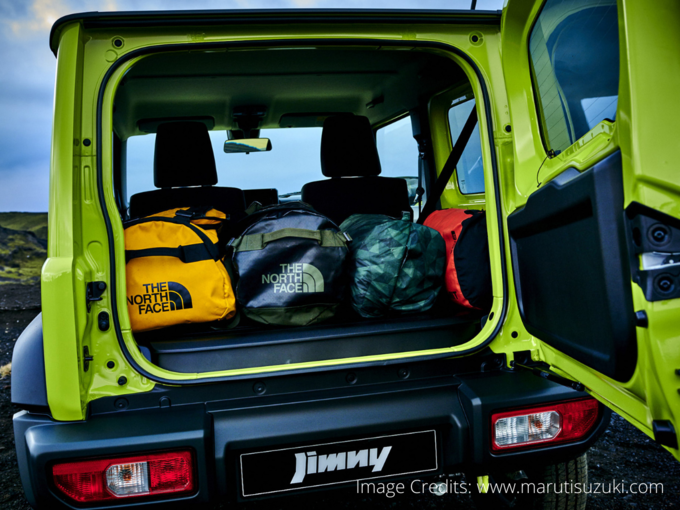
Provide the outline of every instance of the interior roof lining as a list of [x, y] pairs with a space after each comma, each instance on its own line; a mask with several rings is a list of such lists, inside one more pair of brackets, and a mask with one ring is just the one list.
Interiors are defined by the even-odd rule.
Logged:
[[[267, 113], [260, 127], [266, 129], [279, 128], [279, 121], [285, 114], [343, 112], [367, 116], [373, 125], [380, 124], [417, 106], [421, 100], [467, 79], [460, 67], [451, 60], [432, 52], [407, 47], [405, 51], [385, 51], [375, 47], [354, 47], [349, 48], [323, 47], [309, 48], [303, 60], [296, 47], [273, 52], [266, 48], [244, 52], [213, 52], [181, 51], [148, 56], [127, 72], [116, 95], [115, 131], [124, 139], [142, 134], [136, 125], [140, 119], [178, 118], [190, 116], [209, 116], [215, 118], [215, 130], [236, 128], [232, 114], [234, 107], [253, 105], [267, 106]], [[373, 107], [368, 105], [381, 96], [383, 101]], [[250, 69], [259, 67], [269, 69], [265, 73]]]

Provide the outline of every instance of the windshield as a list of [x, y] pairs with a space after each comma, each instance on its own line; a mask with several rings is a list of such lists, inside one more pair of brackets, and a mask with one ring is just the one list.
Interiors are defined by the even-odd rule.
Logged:
[[[210, 136], [218, 174], [218, 186], [234, 187], [244, 189], [276, 188], [280, 196], [288, 195], [291, 199], [300, 198], [297, 194], [305, 183], [325, 179], [321, 172], [320, 153], [322, 128], [290, 128], [286, 129], [262, 129], [259, 137], [270, 138], [273, 150], [266, 152], [245, 154], [231, 153], [226, 155], [223, 151], [223, 146], [227, 136], [224, 131], [211, 131]], [[153, 170], [155, 134], [131, 137], [127, 142], [127, 200], [136, 193], [156, 189], [153, 180]], [[405, 151], [401, 145], [380, 143], [380, 155], [383, 169], [381, 175], [388, 177], [417, 176], [417, 146], [410, 132], [410, 121], [407, 128], [397, 130], [399, 141], [405, 140], [409, 145], [409, 151]], [[399, 157], [394, 157], [391, 150], [398, 150]]]

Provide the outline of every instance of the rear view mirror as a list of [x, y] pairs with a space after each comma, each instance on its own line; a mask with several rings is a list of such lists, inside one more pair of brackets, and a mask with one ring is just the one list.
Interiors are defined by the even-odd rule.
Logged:
[[252, 138], [248, 139], [227, 140], [224, 144], [224, 153], [240, 153], [261, 152], [270, 151], [272, 147], [271, 141], [267, 138]]

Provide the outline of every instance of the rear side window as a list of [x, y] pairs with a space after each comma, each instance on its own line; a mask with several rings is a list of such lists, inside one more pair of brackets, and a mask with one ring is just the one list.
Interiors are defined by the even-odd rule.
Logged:
[[[461, 193], [466, 194], [483, 193], [485, 189], [479, 128], [479, 121], [474, 129], [457, 165], [456, 172], [458, 185]], [[464, 97], [453, 101], [452, 106], [449, 110], [448, 117], [452, 146], [454, 146], [463, 128], [475, 105], [475, 99]]]
[[377, 130], [376, 135], [376, 141], [381, 167], [381, 175], [388, 177], [404, 177], [417, 176], [418, 168], [418, 150], [417, 143], [413, 136], [410, 117], [408, 116], [391, 123]]
[[407, 181], [410, 202], [414, 220], [418, 219], [418, 208], [416, 204], [416, 194], [418, 186], [418, 162], [419, 154], [417, 142], [413, 136], [411, 118], [407, 116], [380, 128], [376, 132], [376, 143], [381, 165], [381, 176], [403, 178]]
[[559, 153], [572, 144], [604, 119], [614, 121], [617, 107], [619, 78], [619, 53], [618, 22], [616, 0], [547, 0], [531, 32], [529, 48], [543, 133], [548, 149]]

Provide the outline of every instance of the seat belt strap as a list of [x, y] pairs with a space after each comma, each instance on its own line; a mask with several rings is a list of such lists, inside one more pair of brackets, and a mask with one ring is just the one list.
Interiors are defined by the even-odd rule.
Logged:
[[426, 149], [423, 140], [417, 140], [418, 142], [419, 153], [418, 160], [418, 183], [416, 191], [416, 200], [418, 204], [418, 212], [419, 218], [422, 213], [422, 201], [425, 191], [422, 185], [423, 174], [426, 164]]
[[418, 223], [422, 225], [427, 218], [436, 208], [440, 198], [456, 168], [466, 146], [477, 123], [477, 110], [475, 106], [472, 110], [443, 168], [440, 174], [434, 184], [425, 204], [418, 218]]

